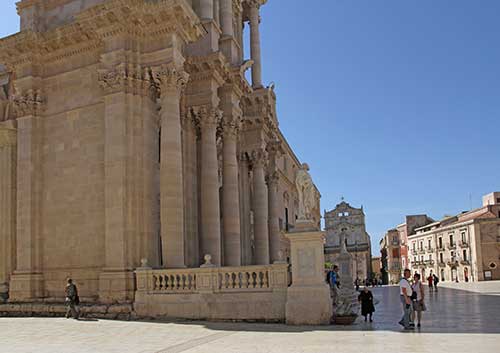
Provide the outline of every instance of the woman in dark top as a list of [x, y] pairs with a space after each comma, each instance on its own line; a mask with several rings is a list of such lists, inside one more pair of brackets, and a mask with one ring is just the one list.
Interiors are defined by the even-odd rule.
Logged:
[[370, 292], [366, 286], [358, 296], [358, 300], [361, 304], [361, 312], [365, 319], [365, 323], [367, 320], [367, 316], [369, 316], [369, 319], [371, 323], [372, 321], [372, 315], [375, 310], [375, 309], [373, 301], [373, 296], [371, 290]]

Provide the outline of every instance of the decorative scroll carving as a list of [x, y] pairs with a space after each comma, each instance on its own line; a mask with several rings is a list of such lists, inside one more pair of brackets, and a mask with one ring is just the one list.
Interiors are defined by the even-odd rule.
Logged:
[[43, 109], [44, 105], [44, 101], [40, 89], [28, 89], [25, 93], [17, 95], [11, 96], [11, 104], [15, 113], [16, 113], [17, 117], [21, 117], [31, 115], [38, 115]]
[[131, 63], [127, 64], [122, 63], [116, 66], [115, 68], [107, 70], [106, 69], [98, 70], [98, 78], [99, 84], [104, 91], [108, 93], [112, 93], [122, 90], [128, 93], [144, 96], [148, 96], [155, 100], [158, 94], [158, 88], [154, 79], [153, 78], [152, 69], [148, 67], [143, 68], [139, 65]]
[[236, 116], [230, 117], [225, 116], [222, 120], [222, 133], [225, 138], [236, 138], [238, 135], [242, 125], [242, 119], [240, 116]]

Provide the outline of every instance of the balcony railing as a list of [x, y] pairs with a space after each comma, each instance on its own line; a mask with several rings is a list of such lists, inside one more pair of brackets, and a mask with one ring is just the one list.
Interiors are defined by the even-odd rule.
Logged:
[[423, 254], [427, 251], [423, 248], [419, 248], [421, 249], [418, 249], [418, 254]]
[[418, 255], [416, 254], [418, 253], [416, 249], [412, 249], [411, 253], [414, 255]]
[[438, 262], [438, 266], [441, 267], [446, 267], [446, 263], [442, 262]]
[[425, 265], [433, 266], [434, 264], [434, 260], [426, 260], [424, 261]]
[[466, 242], [462, 242], [464, 241], [460, 242], [460, 247], [463, 248], [469, 248], [469, 244]]
[[466, 260], [463, 260], [459, 262], [463, 265], [470, 265], [470, 261]]
[[447, 248], [450, 250], [456, 250], [457, 246], [456, 243], [452, 243], [454, 244], [448, 244]]
[[435, 249], [432, 247], [427, 247], [426, 250], [428, 253], [433, 253]]

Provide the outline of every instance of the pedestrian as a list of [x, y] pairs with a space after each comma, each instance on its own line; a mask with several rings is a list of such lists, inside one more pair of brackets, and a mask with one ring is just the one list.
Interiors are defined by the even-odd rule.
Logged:
[[411, 319], [411, 315], [412, 309], [411, 310], [412, 302], [412, 296], [413, 292], [410, 284], [409, 279], [411, 276], [411, 271], [408, 269], [404, 269], [404, 277], [400, 280], [399, 284], [400, 290], [400, 297], [403, 309], [403, 317], [398, 323], [403, 326], [405, 330], [409, 330], [414, 329], [414, 324]]
[[375, 311], [372, 292], [365, 286], [363, 290], [359, 295], [358, 300], [361, 304], [361, 312], [364, 317], [366, 323], [367, 319], [367, 316], [369, 316], [369, 321], [372, 322], [372, 316]]
[[426, 310], [424, 299], [425, 297], [423, 285], [421, 281], [421, 277], [420, 274], [414, 274], [414, 282], [412, 286], [413, 298], [413, 320], [414, 322], [416, 317], [417, 321], [417, 327], [420, 328], [421, 326], [422, 311]]
[[432, 273], [432, 271], [427, 279], [430, 293], [431, 292], [433, 291], [433, 286], [434, 278]]
[[334, 265], [332, 270], [328, 272], [327, 277], [327, 281], [331, 289], [336, 289], [340, 287], [340, 284], [338, 276], [338, 266], [336, 265]]
[[77, 305], [79, 305], [79, 300], [78, 291], [76, 286], [73, 282], [71, 278], [67, 279], [67, 284], [65, 290], [66, 299], [65, 300], [67, 308], [66, 314], [66, 318], [70, 318], [70, 313], [72, 318], [78, 319], [79, 313], [78, 315]]
[[355, 281], [355, 288], [356, 292], [359, 292], [360, 284], [360, 279], [357, 277]]
[[440, 280], [439, 281], [438, 275], [437, 277], [434, 273], [433, 277], [434, 291], [436, 292], [438, 291], [438, 287], [437, 286]]

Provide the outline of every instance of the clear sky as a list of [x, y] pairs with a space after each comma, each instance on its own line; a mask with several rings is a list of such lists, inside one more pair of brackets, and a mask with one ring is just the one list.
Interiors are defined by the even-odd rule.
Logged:
[[[322, 209], [333, 209], [343, 195], [354, 207], [364, 206], [368, 232], [372, 235], [373, 253], [378, 255], [378, 241], [385, 231], [404, 221], [405, 214], [426, 213], [435, 218], [480, 206], [481, 196], [492, 191], [500, 191], [500, 1], [496, 0], [270, 0], [262, 11], [261, 39], [262, 43], [264, 81], [276, 83], [280, 127], [300, 159], [310, 165], [313, 177], [322, 194]], [[5, 0], [0, 3], [0, 37], [16, 32], [19, 28], [13, 0]]]

